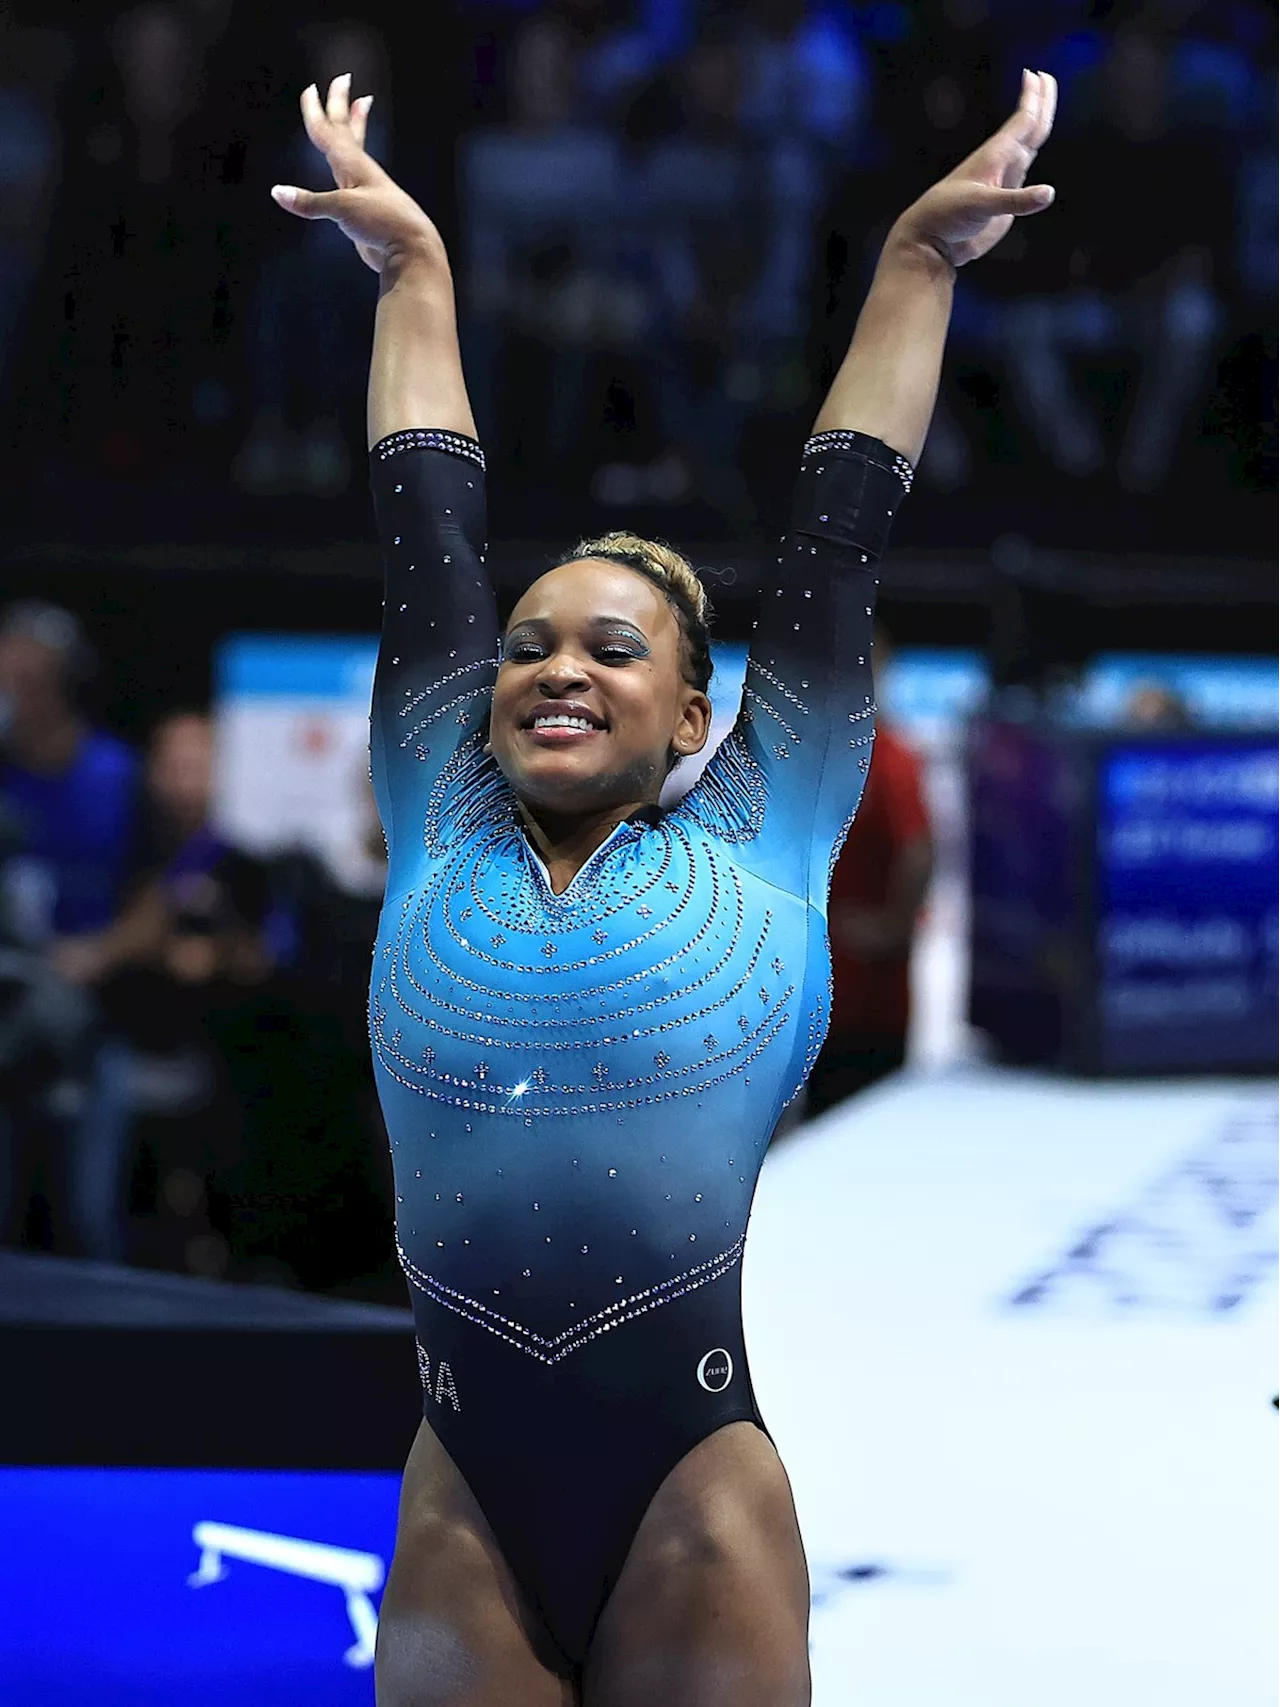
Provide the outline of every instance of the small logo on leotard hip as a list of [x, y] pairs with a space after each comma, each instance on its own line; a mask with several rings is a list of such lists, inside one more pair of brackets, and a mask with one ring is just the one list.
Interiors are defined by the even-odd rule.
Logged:
[[704, 1355], [698, 1363], [696, 1375], [699, 1384], [708, 1392], [719, 1393], [726, 1389], [733, 1377], [733, 1361], [730, 1352], [723, 1348], [715, 1348]]

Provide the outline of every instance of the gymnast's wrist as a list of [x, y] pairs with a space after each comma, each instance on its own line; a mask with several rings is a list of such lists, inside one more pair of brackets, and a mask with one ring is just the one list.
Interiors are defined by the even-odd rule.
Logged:
[[957, 269], [913, 218], [914, 208], [908, 208], [893, 224], [885, 240], [877, 270], [881, 274], [894, 274], [924, 279], [945, 288], [954, 285]]
[[410, 291], [416, 288], [437, 289], [444, 283], [452, 288], [452, 274], [444, 243], [435, 227], [428, 222], [405, 232], [388, 248], [380, 276], [382, 295], [391, 290]]

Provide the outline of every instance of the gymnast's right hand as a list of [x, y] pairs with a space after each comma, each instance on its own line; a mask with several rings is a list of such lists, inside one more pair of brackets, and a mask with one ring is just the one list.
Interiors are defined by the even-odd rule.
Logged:
[[296, 186], [274, 185], [271, 194], [280, 206], [304, 219], [330, 219], [351, 239], [364, 262], [378, 274], [415, 258], [443, 260], [444, 247], [437, 228], [419, 206], [390, 177], [365, 150], [363, 145], [372, 95], [350, 100], [351, 75], [345, 74], [333, 79], [323, 106], [315, 84], [303, 91], [300, 104], [307, 136], [326, 159], [337, 187], [331, 192], [314, 192]]

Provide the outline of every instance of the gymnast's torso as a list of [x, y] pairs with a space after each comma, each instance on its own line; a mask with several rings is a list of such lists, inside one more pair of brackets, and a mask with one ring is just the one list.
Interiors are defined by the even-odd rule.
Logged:
[[493, 817], [432, 860], [418, 885], [388, 909], [372, 1010], [374, 1044], [388, 1108], [394, 1108], [398, 1237], [406, 1272], [416, 1288], [541, 1363], [559, 1365], [587, 1341], [716, 1278], [737, 1261], [760, 1158], [784, 1100], [800, 1083], [826, 1021], [826, 958], [821, 917], [800, 898], [777, 889], [735, 857], [735, 847], [703, 826], [694, 800], [659, 819], [621, 824], [560, 896], [520, 828], [496, 803]]
[[[426, 430], [398, 434], [373, 449], [373, 481], [387, 570], [387, 599], [373, 715], [374, 780], [390, 848], [390, 876], [373, 969], [370, 1016], [375, 1067], [394, 1160], [398, 1249], [414, 1302], [426, 1417], [469, 1480], [509, 1559], [569, 1657], [578, 1658], [647, 1501], [680, 1454], [729, 1420], [758, 1421], [741, 1332], [740, 1265], [750, 1204], [765, 1149], [782, 1108], [801, 1086], [825, 1035], [830, 993], [825, 914], [829, 870], [862, 791], [872, 741], [871, 627], [878, 560], [910, 467], [877, 441], [852, 433], [823, 434], [805, 447], [790, 530], [762, 590], [739, 719], [695, 785], [672, 810], [646, 809], [618, 826], [559, 895], [525, 833], [513, 794], [483, 745], [499, 628], [487, 575], [482, 453], [472, 439]], [[555, 1543], [571, 1515], [574, 1546]]]

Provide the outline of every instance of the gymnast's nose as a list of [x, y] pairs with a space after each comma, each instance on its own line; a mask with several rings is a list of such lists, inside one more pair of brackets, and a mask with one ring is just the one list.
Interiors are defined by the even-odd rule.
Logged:
[[537, 687], [540, 694], [547, 698], [564, 698], [575, 690], [584, 688], [589, 684], [583, 661], [572, 653], [560, 652], [547, 658], [538, 674]]

